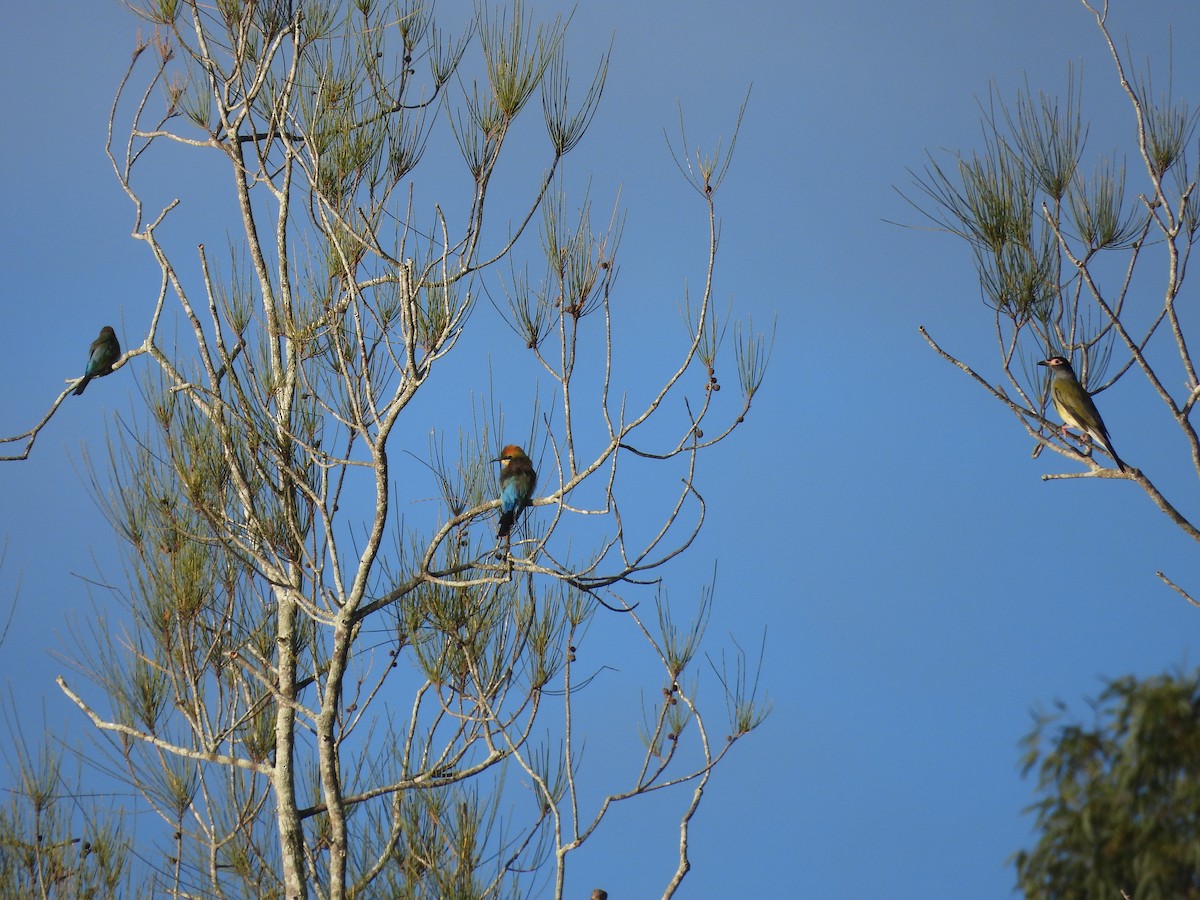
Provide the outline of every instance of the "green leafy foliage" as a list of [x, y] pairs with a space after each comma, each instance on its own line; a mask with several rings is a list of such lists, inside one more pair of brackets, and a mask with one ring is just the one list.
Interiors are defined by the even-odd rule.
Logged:
[[1063, 899], [1129, 896], [1138, 900], [1200, 898], [1200, 671], [1160, 676], [1141, 681], [1131, 676], [1113, 680], [1091, 705], [1094, 715], [1090, 724], [1070, 719], [1062, 704], [1055, 713], [1035, 715], [1036, 724], [1025, 740], [1024, 773], [1036, 771], [1039, 800], [1028, 809], [1035, 814], [1039, 838], [1033, 849], [1015, 854], [1019, 887], [1026, 897]]

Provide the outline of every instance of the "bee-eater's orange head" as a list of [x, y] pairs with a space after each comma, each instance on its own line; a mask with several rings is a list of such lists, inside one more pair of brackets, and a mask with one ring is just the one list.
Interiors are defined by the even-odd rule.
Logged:
[[520, 446], [516, 445], [506, 445], [502, 450], [500, 456], [495, 461], [501, 462], [505, 466], [513, 460], [518, 459], [525, 458], [526, 454]]

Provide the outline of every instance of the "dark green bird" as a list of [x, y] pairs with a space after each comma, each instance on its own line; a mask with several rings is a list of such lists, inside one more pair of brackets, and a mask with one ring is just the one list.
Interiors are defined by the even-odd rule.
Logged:
[[99, 336], [91, 343], [84, 376], [77, 387], [73, 392], [74, 395], [81, 395], [92, 378], [106, 375], [110, 373], [113, 365], [119, 358], [121, 354], [121, 348], [112, 326], [104, 326], [101, 330]]
[[1076, 428], [1088, 438], [1101, 445], [1112, 458], [1120, 471], [1125, 472], [1127, 468], [1114, 449], [1106, 427], [1091, 397], [1077, 379], [1069, 361], [1061, 356], [1054, 356], [1037, 364], [1048, 368], [1051, 375], [1050, 393], [1056, 410], [1064, 423], [1060, 429], [1065, 438], [1068, 434], [1068, 427]]

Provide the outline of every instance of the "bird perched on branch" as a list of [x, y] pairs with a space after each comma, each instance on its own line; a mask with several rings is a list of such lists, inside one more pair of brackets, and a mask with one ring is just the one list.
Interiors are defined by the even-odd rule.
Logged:
[[537, 475], [530, 460], [521, 447], [514, 445], [506, 445], [496, 461], [501, 463], [500, 488], [501, 513], [497, 538], [507, 538], [517, 517], [528, 506], [537, 482]]
[[1100, 444], [1111, 457], [1120, 471], [1125, 472], [1127, 468], [1114, 449], [1106, 427], [1090, 395], [1077, 379], [1069, 361], [1061, 356], [1054, 356], [1037, 364], [1048, 368], [1051, 375], [1050, 393], [1056, 410], [1064, 423], [1060, 429], [1065, 438], [1068, 434], [1067, 427], [1073, 427], [1084, 433], [1086, 437]]
[[92, 378], [106, 375], [110, 373], [113, 365], [119, 358], [121, 354], [121, 348], [113, 328], [105, 325], [101, 330], [99, 336], [91, 343], [84, 376], [72, 394], [81, 395]]

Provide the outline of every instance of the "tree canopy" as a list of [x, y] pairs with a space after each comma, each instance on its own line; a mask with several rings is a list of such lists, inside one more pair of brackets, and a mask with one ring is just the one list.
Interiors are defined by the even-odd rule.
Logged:
[[[689, 871], [688, 830], [714, 770], [768, 712], [752, 664], [738, 646], [707, 658], [702, 647], [712, 588], [685, 604], [669, 599], [665, 579], [687, 555], [706, 518], [701, 459], [743, 425], [765, 373], [770, 339], [727, 317], [714, 300], [719, 224], [715, 200], [730, 162], [741, 111], [722, 150], [704, 154], [680, 138], [675, 158], [705, 228], [699, 291], [681, 285], [680, 328], [650, 364], [631, 365], [613, 334], [642, 305], [617, 302], [621, 210], [595, 218], [588, 190], [573, 194], [562, 162], [582, 141], [602, 95], [609, 61], [601, 59], [580, 91], [568, 75], [562, 18], [539, 22], [526, 6], [481, 3], [455, 28], [420, 1], [140, 0], [132, 5], [154, 30], [139, 41], [111, 111], [108, 157], [133, 210], [133, 229], [161, 276], [120, 356], [88, 370], [95, 378], [134, 371], [142, 404], [124, 414], [93, 477], [110, 521], [124, 542], [127, 583], [76, 637], [79, 673], [57, 683], [102, 737], [104, 776], [122, 779], [151, 814], [131, 823], [56, 802], [38, 787], [59, 780], [59, 756], [29, 751], [27, 788], [0, 844], [0, 865], [33, 895], [109, 894], [131, 878], [154, 894], [245, 897], [510, 897], [566, 890], [567, 865], [618, 804], [676, 788], [678, 851], [663, 866], [664, 896], [673, 894]], [[604, 744], [589, 691], [605, 690], [617, 659], [641, 673], [622, 707], [620, 774], [602, 787], [583, 760], [584, 743]], [[527, 466], [511, 529], [496, 529], [503, 480], [496, 466], [515, 451]], [[702, 668], [717, 679], [716, 713], [697, 696]], [[732, 345], [734, 376], [725, 395], [717, 374]], [[41, 426], [9, 440], [29, 454]]]
[[1140, 900], [1177, 900], [1200, 897], [1200, 671], [1162, 675], [1142, 680], [1129, 676], [1111, 680], [1097, 698], [1089, 702], [1091, 716], [1073, 717], [1062, 703], [1054, 713], [1037, 715], [1034, 728], [1025, 739], [1024, 773], [1036, 773], [1038, 800], [1030, 807], [1039, 837], [1033, 848], [1014, 855], [1019, 885], [1026, 897], [1050, 900], [1126, 896]]

